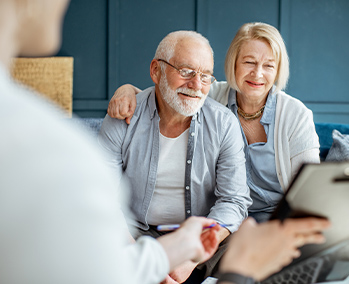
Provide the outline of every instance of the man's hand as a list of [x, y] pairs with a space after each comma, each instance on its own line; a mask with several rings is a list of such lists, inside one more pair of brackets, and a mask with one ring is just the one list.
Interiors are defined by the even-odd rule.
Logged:
[[[218, 233], [222, 228], [217, 225], [209, 229], [205, 229], [203, 228], [217, 223], [213, 220], [202, 217], [191, 217], [186, 220], [176, 232], [183, 234], [186, 239], [186, 243], [188, 248], [194, 249], [192, 257], [189, 259], [193, 262], [200, 263], [204, 262], [213, 256], [216, 251], [218, 247], [219, 242]], [[199, 241], [195, 238], [199, 237]]]
[[326, 229], [330, 226], [330, 222], [326, 220], [317, 218], [287, 219], [282, 223], [276, 220], [260, 224], [258, 224], [251, 218], [247, 218], [242, 224], [237, 232], [233, 234], [229, 244], [229, 247], [222, 259], [220, 267], [220, 272], [233, 272], [252, 277], [256, 280], [259, 281], [276, 272], [296, 258], [300, 256], [300, 252], [298, 248], [306, 244], [314, 243], [315, 244], [323, 243], [325, 241], [324, 237], [320, 232]]
[[125, 84], [117, 89], [109, 103], [107, 112], [109, 116], [114, 118], [121, 119], [125, 119], [127, 124], [130, 124], [130, 121], [134, 113], [137, 103], [136, 98], [136, 94], [140, 92], [141, 90], [129, 84]]
[[[219, 242], [217, 234], [219, 230], [219, 225], [215, 226], [209, 229], [205, 229], [203, 228], [217, 223], [213, 220], [202, 217], [191, 217], [182, 223], [180, 228], [173, 232], [162, 236], [157, 239], [163, 247], [169, 259], [170, 271], [174, 271], [184, 263], [190, 261], [196, 263], [204, 262], [211, 257], [216, 252]], [[192, 269], [194, 269], [195, 265]]]

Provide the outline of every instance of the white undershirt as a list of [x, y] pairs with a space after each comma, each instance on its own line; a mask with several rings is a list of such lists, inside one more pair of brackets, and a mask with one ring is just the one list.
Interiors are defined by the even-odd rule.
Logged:
[[149, 225], [169, 224], [182, 223], [185, 219], [185, 200], [184, 193], [186, 157], [189, 128], [176, 138], [170, 138], [163, 136], [160, 132], [160, 149], [158, 167], [155, 189], [151, 202], [147, 216], [147, 221]]

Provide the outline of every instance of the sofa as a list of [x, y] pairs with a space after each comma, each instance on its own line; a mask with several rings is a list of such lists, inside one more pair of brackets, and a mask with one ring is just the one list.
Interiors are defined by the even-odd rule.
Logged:
[[[320, 157], [321, 161], [330, 161], [345, 160], [349, 160], [349, 124], [323, 123], [315, 123], [316, 131], [319, 137], [320, 147]], [[97, 136], [98, 133], [103, 121], [103, 118], [78, 118], [73, 118], [74, 122], [78, 124], [89, 131], [93, 136]]]

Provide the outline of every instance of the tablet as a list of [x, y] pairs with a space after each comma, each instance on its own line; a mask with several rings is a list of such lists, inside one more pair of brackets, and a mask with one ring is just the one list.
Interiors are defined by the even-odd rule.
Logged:
[[306, 258], [313, 254], [337, 244], [345, 240], [349, 239], [349, 161], [339, 163], [327, 162], [323, 162], [319, 164], [304, 164], [300, 169], [298, 173], [289, 187], [284, 197], [280, 202], [275, 211], [272, 215], [271, 219], [277, 219], [294, 218], [310, 216], [324, 217], [330, 220], [332, 225], [324, 234], [326, 241], [323, 245], [308, 245], [301, 249], [302, 255], [298, 260]]
[[271, 218], [283, 220], [287, 218], [295, 218], [313, 216], [326, 218], [331, 221], [331, 227], [323, 233], [326, 238], [326, 243], [319, 245], [306, 245], [301, 248], [301, 256], [285, 267], [279, 272], [262, 281], [261, 284], [283, 283], [287, 284], [294, 283], [309, 283], [335, 281], [343, 281], [341, 283], [345, 283], [349, 278], [349, 162], [332, 163], [324, 162], [320, 164], [305, 164], [300, 169]]

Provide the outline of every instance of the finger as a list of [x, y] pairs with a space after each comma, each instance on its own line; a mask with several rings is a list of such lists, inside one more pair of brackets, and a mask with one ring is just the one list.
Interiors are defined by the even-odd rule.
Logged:
[[289, 228], [287, 229], [294, 230], [297, 234], [303, 233], [307, 234], [313, 232], [317, 232], [322, 231], [328, 228], [329, 228], [331, 223], [327, 220], [326, 219], [314, 218], [304, 218], [302, 219], [288, 219], [282, 224], [287, 227]]
[[299, 234], [295, 236], [295, 242], [294, 244], [296, 247], [300, 247], [304, 245], [305, 243], [305, 236], [301, 234]]
[[127, 124], [130, 124], [132, 115], [128, 117], [127, 116], [125, 120]]
[[165, 279], [166, 283], [167, 284], [180, 284], [178, 282], [173, 279], [169, 274], [168, 277]]
[[[188, 223], [188, 226], [193, 227], [195, 223], [197, 227], [198, 225], [202, 231], [204, 227], [209, 227], [212, 225], [218, 224], [217, 223], [215, 220], [203, 217], [198, 217], [194, 216], [196, 217], [191, 217], [185, 221], [182, 225], [182, 226], [186, 226]], [[212, 227], [213, 228], [217, 226]]]
[[[215, 225], [218, 223], [214, 220], [209, 218], [201, 217], [199, 217], [199, 221], [201, 222], [203, 228], [204, 227], [210, 227], [211, 225]], [[211, 228], [219, 229], [219, 227], [217, 226], [212, 226]]]
[[137, 104], [136, 96], [133, 96], [130, 102], [129, 109], [129, 113], [132, 118], [132, 114], [133, 115], [136, 108]]
[[109, 116], [114, 118], [115, 116], [114, 108], [115, 108], [112, 103], [111, 101], [108, 106], [107, 112]]
[[326, 240], [324, 236], [320, 233], [317, 233], [313, 234], [303, 235], [303, 243], [306, 244], [321, 244], [325, 242]]
[[[297, 249], [297, 250], [294, 251], [292, 255], [293, 260], [294, 259], [297, 258], [301, 256], [301, 251]], [[290, 263], [292, 260], [289, 261], [289, 262]]]
[[122, 117], [120, 117], [119, 104], [115, 103], [115, 101], [111, 101], [108, 106], [108, 110], [107, 111], [109, 116], [113, 118], [121, 119], [125, 119]]
[[173, 283], [173, 279], [168, 275], [166, 277], [160, 284], [166, 284]]
[[124, 101], [120, 101], [119, 104], [119, 110], [120, 116], [122, 116], [124, 118], [130, 116], [130, 107], [128, 103]]
[[200, 239], [206, 251], [207, 250], [211, 250], [217, 247], [219, 243], [218, 233], [217, 232], [212, 230], [208, 230], [201, 235]]

